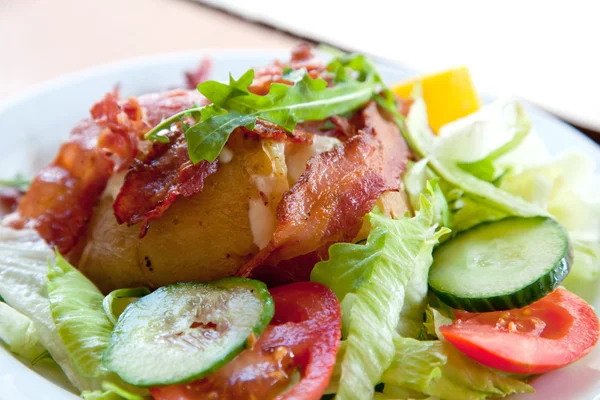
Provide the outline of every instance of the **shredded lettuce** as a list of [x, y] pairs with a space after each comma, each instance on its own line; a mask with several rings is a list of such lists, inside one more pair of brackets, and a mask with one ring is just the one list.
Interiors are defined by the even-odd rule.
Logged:
[[[449, 232], [446, 228], [436, 229], [434, 219], [433, 192], [428, 197], [421, 195], [420, 211], [412, 218], [392, 219], [373, 211], [368, 217], [373, 228], [364, 245], [342, 243], [331, 245], [329, 260], [318, 263], [312, 272], [311, 280], [325, 284], [333, 290], [342, 302], [344, 344], [339, 385], [336, 399], [365, 399], [373, 397], [375, 384], [379, 383], [384, 370], [391, 364], [394, 354], [393, 338], [398, 335], [400, 316], [402, 311], [404, 324], [400, 325], [400, 329], [413, 331], [414, 326], [422, 325], [422, 316], [427, 288], [426, 279], [432, 260], [431, 252], [441, 236]], [[414, 324], [409, 322], [414, 319]]]
[[83, 377], [100, 379], [102, 390], [121, 395], [117, 389], [122, 388], [123, 393], [129, 393], [133, 396], [143, 395], [147, 394], [147, 390], [134, 387], [120, 380], [118, 376], [105, 368], [102, 363], [102, 356], [108, 344], [114, 326], [103, 307], [104, 297], [97, 287], [80, 272], [67, 262], [58, 252], [54, 262], [49, 262], [47, 288], [51, 312], [58, 332], [76, 369]]
[[491, 397], [503, 397], [513, 393], [534, 393], [533, 387], [517, 379], [496, 372], [472, 360], [461, 353], [449, 343], [443, 340], [421, 341], [410, 338], [397, 337], [394, 341], [396, 351], [394, 359], [391, 365], [382, 376], [382, 380], [385, 384], [384, 394], [388, 386], [403, 388], [448, 400], [460, 399], [465, 400], [481, 400]]
[[0, 302], [0, 338], [7, 346], [10, 351], [20, 356], [31, 363], [32, 363], [44, 356], [47, 352], [39, 340], [39, 337], [31, 319], [20, 313], [5, 303]]
[[108, 294], [104, 299], [102, 303], [105, 314], [113, 325], [117, 325], [118, 318], [129, 304], [144, 296], [150, 294], [149, 288], [144, 287], [137, 288], [117, 289]]
[[547, 211], [566, 227], [569, 233], [574, 254], [574, 263], [569, 274], [563, 284], [569, 289], [591, 302], [598, 296], [595, 283], [600, 279], [600, 183], [594, 176], [595, 161], [582, 152], [578, 151], [569, 151], [556, 159], [538, 167], [527, 169], [520, 173], [506, 175], [501, 181], [499, 187], [504, 190], [520, 197]]
[[72, 363], [66, 348], [57, 332], [50, 310], [50, 305], [46, 288], [48, 265], [46, 260], [54, 258], [54, 254], [35, 230], [17, 230], [0, 226], [0, 293], [7, 303], [17, 311], [30, 319], [42, 345], [46, 348], [54, 360], [62, 369], [72, 384], [80, 390], [93, 390], [101, 388], [99, 380], [85, 378], [78, 373]]
[[[519, 197], [498, 188], [492, 183], [482, 180], [463, 169], [458, 162], [450, 157], [440, 157], [441, 150], [437, 147], [440, 139], [434, 136], [428, 126], [426, 107], [424, 100], [416, 97], [406, 120], [405, 134], [409, 143], [418, 156], [427, 159], [428, 166], [442, 180], [454, 190], [461, 191], [473, 201], [499, 213], [526, 217], [542, 215], [548, 215], [545, 211]], [[527, 124], [517, 130], [519, 132], [526, 130]], [[497, 151], [504, 154], [506, 148], [501, 147]], [[447, 152], [460, 150], [453, 149], [448, 145]], [[520, 111], [517, 115], [521, 115]]]
[[[147, 398], [147, 396], [138, 394], [119, 386], [119, 385], [109, 382], [103, 382], [102, 385], [103, 390], [89, 391], [85, 391], [81, 393], [81, 397], [85, 400], [123, 400], [121, 399], [130, 400], [143, 400]], [[141, 390], [136, 390], [137, 393]]]
[[508, 100], [499, 100], [466, 117], [444, 125], [440, 130], [440, 138], [433, 147], [433, 156], [447, 161], [454, 162], [463, 169], [476, 177], [485, 181], [492, 182], [505, 172], [506, 166], [496, 162], [503, 156], [519, 147], [531, 130], [531, 124], [524, 110], [518, 103]]
[[49, 269], [47, 285], [51, 311], [57, 330], [65, 345], [74, 366], [83, 377], [94, 378], [102, 376], [107, 373], [102, 366], [102, 355], [108, 343], [113, 327], [103, 309], [102, 304], [104, 297], [94, 284], [68, 263], [61, 255], [57, 253], [55, 263], [49, 262]]
[[[0, 226], [0, 293], [7, 303], [0, 306], [10, 306], [23, 317], [16, 317], [25, 328], [27, 318], [31, 325], [24, 332], [29, 338], [22, 337], [26, 348], [35, 341], [35, 331], [40, 345], [48, 351], [54, 361], [58, 364], [69, 380], [76, 388], [87, 393], [99, 391], [106, 392], [107, 385], [115, 385], [130, 393], [143, 396], [148, 393], [146, 389], [135, 388], [122, 382], [115, 374], [109, 373], [99, 363], [98, 354], [102, 354], [102, 347], [112, 330], [112, 325], [104, 313], [102, 306], [103, 296], [82, 274], [71, 266], [61, 257], [57, 258], [37, 232], [33, 230], [16, 230]], [[0, 317], [4, 321], [5, 311]], [[120, 398], [128, 398], [119, 394]]]

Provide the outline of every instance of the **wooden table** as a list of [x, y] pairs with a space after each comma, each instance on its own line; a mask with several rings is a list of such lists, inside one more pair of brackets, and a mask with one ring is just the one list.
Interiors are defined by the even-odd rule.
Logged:
[[25, 88], [55, 77], [92, 66], [128, 58], [159, 53], [211, 48], [289, 48], [300, 41], [284, 34], [184, 0], [0, 0], [0, 96], [1, 101]]

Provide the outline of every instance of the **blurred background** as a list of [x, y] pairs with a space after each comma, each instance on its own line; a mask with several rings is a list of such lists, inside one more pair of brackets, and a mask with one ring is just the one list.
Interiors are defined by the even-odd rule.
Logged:
[[543, 1], [510, 1], [494, 2], [468, 1], [393, 1], [389, 0], [339, 1], [209, 0], [0, 0], [0, 102], [30, 86], [55, 77], [92, 66], [129, 58], [159, 53], [211, 48], [288, 48], [303, 40], [326, 43], [350, 51], [366, 52], [384, 63], [396, 63], [420, 72], [429, 72], [459, 65], [467, 65], [480, 92], [521, 97], [546, 109], [584, 130], [597, 141], [600, 130], [600, 59], [597, 54], [600, 29], [596, 2], [579, 0], [565, 2]]

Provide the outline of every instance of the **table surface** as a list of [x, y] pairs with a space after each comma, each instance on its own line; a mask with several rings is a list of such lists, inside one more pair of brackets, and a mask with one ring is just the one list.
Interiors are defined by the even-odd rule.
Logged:
[[[220, 11], [185, 0], [0, 0], [0, 52], [3, 56], [0, 65], [0, 102], [26, 88], [47, 80], [85, 68], [129, 58], [160, 53], [212, 48], [289, 48], [300, 42], [298, 38], [256, 23], [252, 23]], [[600, 139], [599, 134], [588, 131], [589, 135], [596, 140]], [[277, 15], [278, 10], [274, 9], [272, 17]], [[410, 60], [406, 60], [406, 65], [410, 65]]]
[[3, 56], [0, 65], [0, 102], [28, 87], [58, 76], [89, 67], [124, 59], [160, 53], [212, 48], [289, 48], [301, 41], [276, 31], [185, 0], [0, 0], [0, 52]]

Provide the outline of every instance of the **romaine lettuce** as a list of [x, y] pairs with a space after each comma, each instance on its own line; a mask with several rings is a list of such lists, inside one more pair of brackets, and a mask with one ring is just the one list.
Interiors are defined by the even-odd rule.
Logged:
[[47, 288], [51, 313], [60, 336], [77, 371], [86, 378], [97, 378], [102, 381], [101, 386], [104, 391], [115, 393], [126, 398], [119, 391], [138, 398], [149, 393], [144, 389], [136, 388], [124, 382], [115, 374], [107, 370], [102, 363], [102, 356], [108, 344], [114, 326], [105, 312], [103, 306], [104, 297], [97, 287], [80, 272], [67, 262], [60, 254], [56, 254], [55, 262], [49, 262]]
[[[500, 213], [525, 217], [543, 215], [548, 215], [545, 211], [521, 198], [498, 188], [493, 184], [477, 177], [468, 172], [460, 166], [456, 159], [446, 156], [440, 156], [441, 149], [437, 148], [440, 139], [429, 130], [425, 103], [422, 98], [416, 97], [410, 110], [406, 122], [405, 135], [413, 151], [421, 158], [426, 158], [429, 166], [437, 176], [453, 189], [461, 191], [469, 198], [479, 204]], [[448, 152], [454, 151], [458, 153], [459, 149], [447, 148]], [[519, 131], [527, 128], [522, 126]]]
[[39, 337], [31, 319], [20, 313], [5, 303], [0, 302], [0, 338], [7, 346], [9, 350], [30, 362], [35, 361], [48, 352], [39, 341]]
[[49, 268], [47, 288], [50, 305], [50, 310], [58, 332], [64, 343], [74, 366], [81, 375], [88, 378], [104, 377], [107, 373], [102, 364], [102, 355], [109, 341], [113, 326], [104, 311], [102, 305], [104, 297], [94, 284], [68, 263], [61, 255], [57, 253], [55, 262], [49, 262]]
[[568, 229], [574, 254], [574, 263], [569, 274], [564, 282], [565, 286], [591, 303], [598, 294], [594, 283], [600, 279], [600, 183], [593, 175], [595, 162], [581, 151], [569, 151], [556, 159], [538, 167], [528, 169], [518, 174], [509, 174], [502, 179], [499, 188], [520, 197], [546, 210]]
[[400, 316], [402, 311], [404, 324], [400, 325], [401, 330], [417, 331], [416, 326], [421, 325], [427, 290], [427, 276], [432, 260], [433, 247], [448, 230], [444, 228], [436, 230], [434, 219], [433, 192], [428, 197], [421, 195], [420, 211], [412, 218], [392, 219], [374, 212], [369, 215], [372, 229], [365, 245], [341, 243], [330, 246], [330, 260], [317, 263], [311, 276], [312, 280], [325, 284], [333, 290], [342, 302], [344, 334], [345, 339], [337, 399], [364, 399], [371, 398], [383, 372], [390, 364], [394, 355], [393, 338], [398, 335]]
[[480, 179], [491, 182], [504, 173], [506, 166], [497, 162], [500, 158], [520, 146], [531, 130], [530, 121], [522, 107], [517, 102], [506, 100], [499, 100], [484, 107], [480, 110], [468, 116], [444, 125], [439, 132], [440, 137], [435, 143], [433, 150], [433, 156], [443, 160], [455, 163], [466, 171]]
[[[106, 325], [107, 318], [102, 307], [103, 296], [82, 274], [59, 257], [56, 265], [50, 266], [52, 283], [47, 278], [49, 270], [48, 263], [54, 263], [55, 255], [35, 230], [16, 230], [0, 226], [0, 292], [6, 303], [31, 321], [32, 329], [37, 333], [40, 343], [50, 354], [52, 358], [61, 368], [71, 383], [78, 389], [87, 393], [106, 392], [115, 385], [133, 396], [148, 394], [147, 390], [135, 388], [125, 384], [115, 374], [109, 373], [98, 362], [98, 355], [112, 330], [112, 324]], [[53, 317], [53, 311], [59, 326], [58, 330]]]
[[404, 388], [417, 392], [447, 400], [459, 399], [464, 400], [481, 400], [491, 397], [503, 397], [513, 393], [530, 393], [534, 392], [533, 388], [526, 383], [511, 377], [496, 372], [472, 360], [461, 353], [449, 343], [443, 340], [421, 341], [410, 338], [397, 337], [394, 341], [396, 351], [394, 359], [391, 365], [382, 376], [382, 380], [385, 384], [384, 393], [389, 392], [393, 387]]
[[40, 342], [48, 351], [54, 360], [63, 370], [72, 384], [80, 390], [92, 390], [101, 388], [101, 384], [98, 380], [85, 378], [78, 373], [74, 367], [65, 346], [57, 332], [50, 310], [46, 286], [48, 266], [47, 259], [54, 259], [54, 254], [36, 231], [27, 229], [17, 230], [0, 226], [0, 294], [10, 306], [30, 319], [39, 337]]

